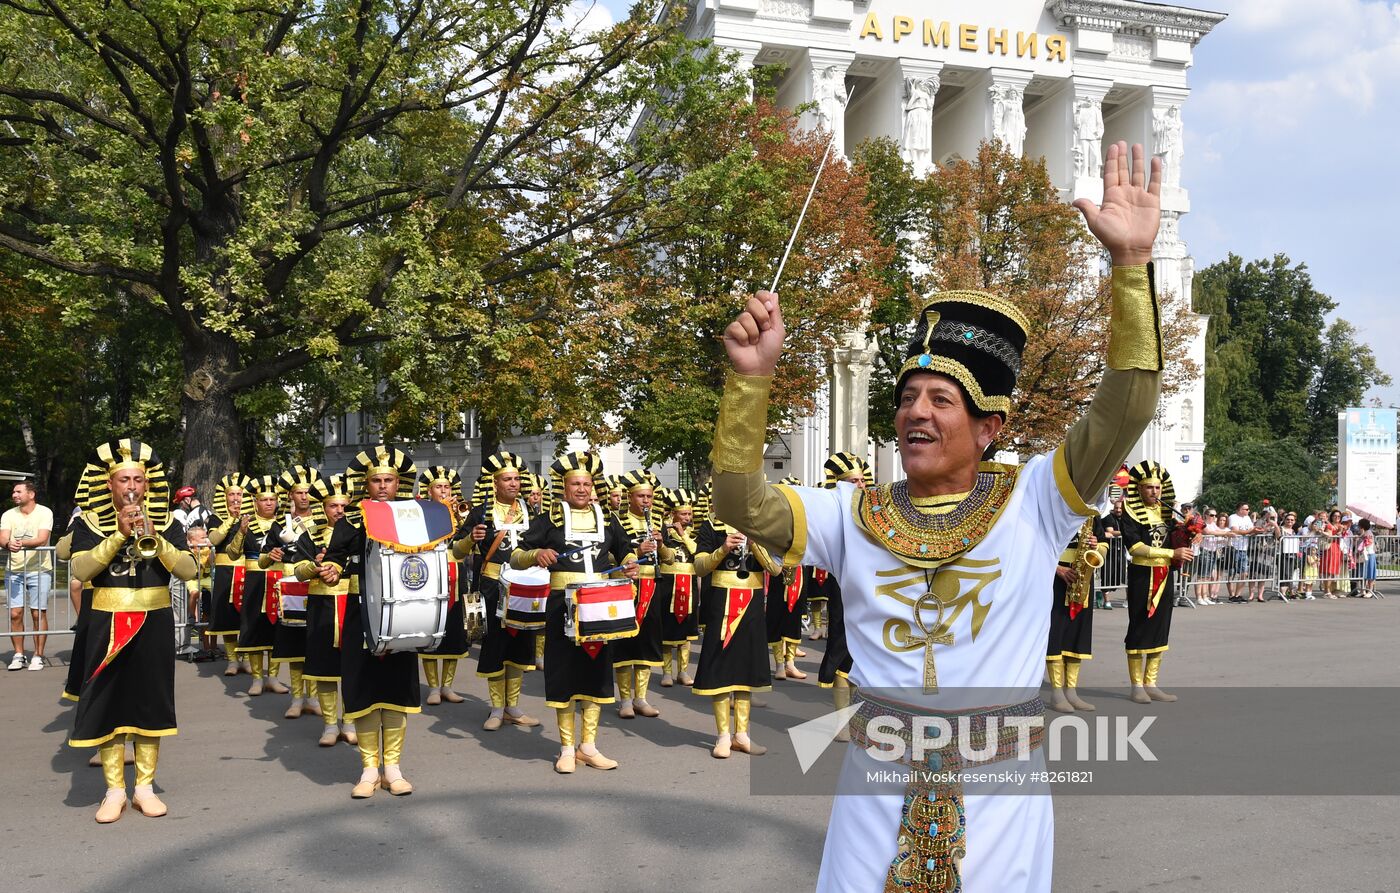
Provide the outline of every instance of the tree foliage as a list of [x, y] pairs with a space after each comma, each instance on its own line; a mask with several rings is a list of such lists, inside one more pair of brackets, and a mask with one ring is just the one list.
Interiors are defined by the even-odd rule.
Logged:
[[1201, 494], [1197, 503], [1231, 511], [1243, 501], [1257, 507], [1266, 498], [1276, 507], [1297, 511], [1300, 519], [1314, 510], [1330, 503], [1330, 490], [1321, 482], [1319, 462], [1296, 438], [1281, 438], [1268, 440], [1238, 441], [1223, 448], [1217, 461], [1205, 469]]
[[1378, 366], [1370, 347], [1357, 340], [1354, 326], [1342, 319], [1326, 322], [1338, 305], [1335, 300], [1315, 289], [1305, 264], [1295, 264], [1285, 255], [1248, 262], [1233, 254], [1197, 274], [1195, 285], [1197, 311], [1211, 315], [1207, 332], [1206, 401], [1206, 459], [1208, 468], [1241, 440], [1293, 439], [1329, 467], [1336, 462], [1336, 413], [1350, 405], [1357, 405], [1371, 385], [1389, 385], [1391, 379]]
[[[871, 390], [871, 428], [884, 440], [892, 439], [893, 380], [904, 359], [920, 296], [947, 289], [979, 289], [1007, 295], [1026, 313], [1031, 325], [1012, 411], [1001, 439], [1022, 454], [1045, 451], [1057, 444], [1087, 405], [1104, 370], [1110, 291], [1101, 248], [1084, 226], [1078, 212], [1061, 201], [1042, 160], [1015, 156], [996, 141], [982, 144], [974, 161], [957, 161], [916, 180], [888, 144], [871, 146], [860, 159], [876, 178], [878, 194], [887, 184], [900, 201], [878, 206], [882, 234], [900, 245], [895, 298], [881, 307], [879, 335], [883, 385]], [[1170, 394], [1198, 372], [1183, 351], [1196, 325], [1181, 302], [1164, 295], [1163, 340], [1168, 363], [1163, 392]]]
[[[188, 476], [204, 486], [240, 461], [240, 441], [269, 441], [266, 420], [297, 418], [319, 429], [317, 415], [367, 395], [390, 400], [389, 422], [406, 434], [427, 430], [445, 408], [424, 383], [496, 361], [541, 358], [579, 318], [575, 273], [601, 254], [646, 240], [646, 231], [624, 225], [639, 209], [639, 188], [670, 164], [673, 132], [699, 122], [733, 95], [733, 77], [715, 55], [686, 40], [657, 0], [641, 0], [626, 20], [597, 33], [580, 30], [569, 0], [479, 3], [462, 0], [292, 0], [268, 7], [231, 2], [111, 4], [85, 0], [0, 5], [0, 248], [30, 262], [29, 280], [75, 315], [100, 316], [114, 292], [143, 305], [176, 331], [181, 363], [180, 404]], [[372, 391], [380, 370], [388, 374], [388, 393]]]

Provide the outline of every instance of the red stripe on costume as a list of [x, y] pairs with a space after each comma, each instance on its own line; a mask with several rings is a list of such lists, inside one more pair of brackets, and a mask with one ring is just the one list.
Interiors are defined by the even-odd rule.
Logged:
[[581, 644], [581, 648], [589, 655], [590, 659], [595, 659], [607, 642], [587, 642]]
[[282, 572], [278, 570], [270, 570], [266, 572], [263, 596], [263, 609], [270, 622], [275, 625], [278, 621], [280, 605], [278, 597], [279, 585], [283, 576]]
[[107, 651], [103, 659], [88, 678], [89, 683], [96, 678], [105, 667], [110, 664], [142, 628], [147, 612], [137, 611], [135, 612], [116, 612], [112, 614], [111, 629]]
[[828, 572], [825, 570], [817, 567], [814, 571], [814, 579], [817, 585], [824, 585], [825, 582], [828, 576]]
[[757, 590], [751, 589], [729, 589], [727, 593], [725, 615], [722, 630], [722, 647], [727, 647], [753, 598]]
[[792, 578], [786, 586], [786, 605], [789, 612], [793, 612], [797, 603], [800, 598], [803, 586], [803, 573], [800, 567], [792, 569]]
[[656, 578], [640, 578], [638, 582], [638, 593], [637, 618], [639, 625], [645, 618], [656, 590]]
[[458, 586], [458, 564], [454, 561], [448, 561], [448, 583], [449, 593], [448, 606], [449, 610], [454, 607], [457, 600]]
[[1169, 576], [1170, 567], [1152, 567], [1151, 595], [1147, 608], [1147, 617], [1152, 617], [1157, 608]]
[[691, 611], [691, 576], [687, 574], [674, 576], [674, 581], [672, 607], [673, 614], [678, 624], [683, 624]]
[[347, 610], [347, 594], [343, 593], [334, 595], [335, 614], [333, 642], [336, 648], [341, 647], [341, 641], [344, 623]]
[[241, 563], [233, 566], [232, 589], [232, 602], [236, 612], [241, 612], [246, 582], [246, 569]]

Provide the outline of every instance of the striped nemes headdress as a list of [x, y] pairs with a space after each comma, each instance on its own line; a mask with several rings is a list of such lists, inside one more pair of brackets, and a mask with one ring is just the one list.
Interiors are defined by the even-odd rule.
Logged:
[[141, 469], [147, 484], [142, 508], [153, 530], [163, 530], [171, 521], [170, 486], [162, 463], [151, 445], [134, 438], [122, 438], [101, 443], [89, 457], [81, 475], [76, 497], [80, 505], [85, 505], [101, 533], [110, 535], [117, 530], [117, 496], [110, 491], [109, 482], [111, 476], [124, 469]]
[[1146, 507], [1139, 487], [1145, 484], [1161, 484], [1160, 502], [1162, 506], [1161, 513], [1164, 520], [1168, 517], [1175, 502], [1174, 486], [1169, 472], [1160, 464], [1151, 460], [1145, 460], [1129, 469], [1129, 482], [1124, 491], [1124, 509], [1134, 520], [1144, 524], [1149, 523]]
[[439, 483], [448, 483], [451, 487], [451, 496], [459, 501], [463, 499], [462, 480], [459, 472], [452, 468], [442, 465], [428, 467], [419, 472], [417, 479], [417, 499], [432, 500], [429, 489], [432, 485]]
[[[310, 493], [312, 501], [312, 511], [318, 529], [324, 528], [328, 522], [325, 510], [325, 504], [334, 499], [342, 499], [353, 505], [354, 497], [347, 483], [347, 476], [344, 472], [320, 477], [311, 484]], [[347, 517], [349, 514], [349, 506], [347, 506]]]
[[[251, 476], [245, 492], [255, 501], [259, 496], [266, 494], [273, 494], [277, 496], [277, 507], [273, 515], [284, 513], [287, 509], [287, 496], [278, 479], [272, 475]], [[249, 509], [255, 512], [255, 506], [250, 505]]]
[[321, 478], [321, 473], [316, 467], [299, 464], [290, 467], [282, 472], [278, 479], [278, 486], [281, 491], [288, 494], [294, 489], [301, 488], [309, 489], [313, 483]]
[[556, 458], [550, 467], [551, 487], [550, 517], [557, 524], [562, 524], [564, 506], [568, 506], [565, 497], [565, 483], [568, 478], [583, 475], [588, 476], [592, 481], [597, 499], [601, 502], [607, 500], [608, 483], [605, 479], [601, 458], [593, 452], [577, 451], [564, 454]]
[[361, 451], [350, 464], [346, 471], [347, 481], [357, 499], [364, 497], [366, 480], [370, 477], [381, 474], [395, 474], [399, 480], [394, 499], [408, 499], [412, 497], [417, 469], [410, 457], [401, 450], [381, 444], [370, 449]]
[[826, 461], [823, 466], [825, 478], [822, 486], [828, 488], [834, 488], [837, 482], [857, 473], [861, 475], [867, 487], [874, 487], [873, 472], [865, 460], [850, 452], [843, 451], [832, 454]]
[[249, 507], [246, 502], [241, 503], [239, 510], [235, 511], [229, 503], [229, 492], [234, 489], [246, 493], [250, 483], [250, 477], [240, 472], [235, 471], [224, 475], [220, 478], [215, 487], [215, 513], [224, 520], [228, 520], [249, 511]]

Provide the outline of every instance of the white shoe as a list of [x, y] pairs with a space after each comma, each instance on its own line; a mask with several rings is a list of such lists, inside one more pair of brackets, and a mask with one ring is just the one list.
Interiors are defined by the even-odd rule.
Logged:
[[23, 652], [16, 652], [8, 666], [8, 671], [24, 670], [27, 664], [27, 658]]
[[42, 655], [35, 655], [33, 659], [29, 663], [28, 670], [33, 671], [42, 670], [46, 664]]

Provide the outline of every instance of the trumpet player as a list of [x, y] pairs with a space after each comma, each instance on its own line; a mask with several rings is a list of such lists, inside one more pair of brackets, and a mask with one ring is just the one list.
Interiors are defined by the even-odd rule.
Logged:
[[[425, 704], [432, 706], [443, 702], [462, 703], [465, 699], [452, 689], [458, 662], [468, 656], [469, 648], [465, 627], [465, 603], [463, 599], [467, 575], [462, 572], [461, 560], [466, 554], [454, 552], [449, 567], [450, 600], [445, 633], [438, 647], [421, 654], [421, 661], [428, 688]], [[442, 503], [452, 510], [455, 523], [460, 527], [465, 521], [467, 509], [462, 500], [461, 478], [456, 470], [440, 465], [427, 468], [420, 472], [417, 481], [417, 498]]]
[[276, 481], [270, 474], [251, 479], [248, 490], [253, 499], [255, 513], [249, 522], [242, 541], [243, 575], [241, 590], [235, 580], [235, 600], [241, 599], [240, 628], [237, 653], [249, 662], [253, 679], [247, 693], [252, 698], [268, 691], [279, 694], [289, 693], [289, 689], [275, 678], [275, 668], [269, 668], [267, 662], [275, 644], [276, 632], [273, 621], [274, 615], [269, 615], [267, 572], [261, 564], [261, 558], [278, 513], [279, 497]]
[[176, 734], [174, 699], [174, 624], [169, 585], [172, 576], [187, 581], [196, 577], [197, 563], [185, 548], [184, 531], [169, 518], [168, 487], [162, 464], [148, 444], [126, 437], [100, 445], [83, 470], [84, 481], [90, 493], [108, 492], [111, 498], [92, 496], [73, 533], [71, 571], [77, 579], [93, 584], [91, 609], [83, 616], [84, 674], [69, 745], [77, 748], [99, 747], [107, 791], [94, 817], [101, 824], [116, 822], [129, 805], [123, 763], [126, 736], [134, 737], [136, 773], [132, 803], [144, 816], [165, 816], [167, 808], [153, 790], [160, 738]]
[[[259, 567], [264, 571], [267, 606], [276, 615], [270, 677], [275, 678], [281, 665], [285, 664], [289, 668], [291, 701], [283, 717], [290, 719], [299, 718], [304, 711], [318, 716], [322, 711], [316, 699], [316, 683], [305, 680], [303, 671], [307, 650], [306, 608], [304, 599], [308, 592], [308, 584], [297, 578], [296, 563], [318, 551], [313, 536], [317, 524], [311, 505], [310, 488], [321, 476], [317, 469], [303, 465], [296, 465], [280, 474], [277, 485], [279, 493], [286, 501], [288, 510], [271, 525], [259, 559]], [[295, 608], [284, 596], [298, 601]]]
[[1060, 556], [1053, 583], [1054, 594], [1046, 659], [1051, 686], [1049, 707], [1059, 712], [1092, 711], [1096, 708], [1078, 696], [1077, 687], [1081, 661], [1092, 659], [1092, 625], [1094, 597], [1094, 571], [1104, 563], [1109, 547], [1102, 518], [1096, 516], [1086, 521]]

